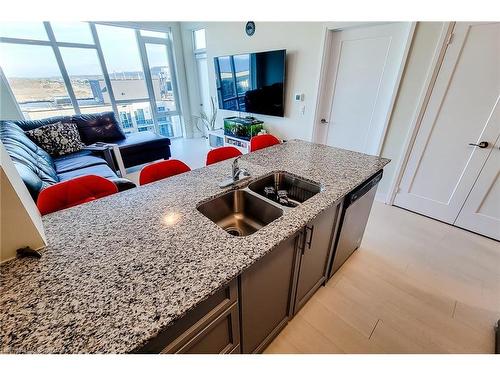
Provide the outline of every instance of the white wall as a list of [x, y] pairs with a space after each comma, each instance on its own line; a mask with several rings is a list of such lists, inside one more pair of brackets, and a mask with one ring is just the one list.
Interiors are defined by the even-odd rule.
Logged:
[[[217, 56], [270, 50], [287, 49], [285, 100], [285, 118], [260, 115], [255, 116], [265, 122], [265, 127], [280, 138], [287, 139], [297, 138], [311, 141], [314, 113], [319, 77], [322, 48], [325, 25], [321, 23], [291, 22], [256, 22], [256, 33], [251, 38], [245, 34], [245, 22], [224, 22], [220, 23], [206, 23], [207, 52], [211, 90], [211, 95], [216, 97], [216, 91], [213, 58]], [[222, 118], [238, 114], [235, 112], [219, 110], [219, 120], [222, 124]], [[294, 102], [293, 97], [295, 92], [304, 94], [304, 102]], [[302, 116], [301, 112], [301, 106], [305, 106], [305, 111]]]
[[[184, 48], [186, 71], [191, 75], [190, 70], [194, 65], [190, 60], [192, 52], [190, 30], [202, 27], [206, 27], [207, 49], [211, 90], [211, 95], [216, 97], [213, 57], [231, 54], [287, 48], [287, 73], [285, 112], [285, 118], [257, 115], [255, 116], [264, 120], [267, 128], [273, 133], [284, 139], [297, 138], [312, 141], [314, 114], [315, 110], [325, 34], [328, 28], [352, 27], [363, 24], [359, 22], [342, 23], [338, 22], [313, 23], [299, 22], [257, 22], [255, 35], [249, 38], [244, 31], [244, 22], [181, 23], [181, 27], [183, 39], [189, 38], [189, 42], [184, 41]], [[381, 155], [392, 159], [385, 172], [385, 176], [379, 187], [379, 196], [386, 195], [394, 178], [397, 166], [402, 156], [404, 144], [409, 132], [412, 121], [417, 111], [418, 102], [425, 89], [424, 85], [425, 79], [431, 68], [431, 62], [437, 46], [443, 24], [442, 22], [418, 22], [386, 135]], [[190, 91], [197, 89], [196, 82], [189, 85], [191, 108], [199, 108], [199, 95]], [[293, 101], [294, 92], [304, 93], [304, 102], [300, 103]], [[222, 118], [238, 113], [220, 110], [218, 123], [222, 124]], [[306, 106], [304, 116], [299, 112], [302, 105]]]
[[0, 141], [0, 253], [0, 263], [15, 257], [17, 249], [22, 247], [29, 246], [34, 249], [38, 249], [45, 246], [46, 241], [41, 216], [33, 200], [2, 143]]

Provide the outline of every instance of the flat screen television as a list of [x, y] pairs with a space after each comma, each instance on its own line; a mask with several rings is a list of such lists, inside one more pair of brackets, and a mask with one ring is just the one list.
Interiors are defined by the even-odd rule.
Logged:
[[276, 50], [272, 51], [215, 57], [214, 61], [219, 108], [228, 110], [284, 117], [284, 95], [286, 50]]

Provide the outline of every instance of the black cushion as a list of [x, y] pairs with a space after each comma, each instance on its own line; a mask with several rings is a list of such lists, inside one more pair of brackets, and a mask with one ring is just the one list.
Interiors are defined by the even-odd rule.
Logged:
[[113, 143], [120, 140], [124, 140], [125, 136], [118, 123], [113, 112], [106, 112], [98, 114], [84, 114], [72, 116], [72, 120], [78, 127], [82, 141], [88, 145], [98, 142]]
[[59, 174], [60, 181], [64, 181], [72, 179], [78, 177], [91, 174], [100, 176], [108, 179], [115, 183], [119, 191], [122, 191], [130, 189], [137, 186], [133, 182], [127, 179], [123, 178], [119, 178], [111, 168], [105, 163], [103, 164], [93, 165], [63, 172]]
[[10, 121], [19, 126], [22, 130], [27, 131], [38, 128], [38, 127], [49, 124], [54, 124], [58, 122], [68, 123], [72, 122], [72, 116], [56, 116], [48, 118], [39, 120], [22, 120]]
[[156, 134], [150, 131], [144, 131], [135, 133], [127, 134], [126, 138], [115, 142], [119, 146], [121, 155], [126, 168], [161, 159], [168, 159], [170, 156], [170, 139], [164, 136]]
[[91, 174], [96, 175], [107, 178], [116, 178], [117, 176], [115, 172], [106, 164], [98, 164], [100, 165], [95, 165], [81, 168], [64, 172], [58, 174], [60, 181], [63, 181], [82, 176]]
[[102, 164], [107, 165], [106, 161], [102, 158], [93, 155], [92, 156], [88, 150], [79, 152], [67, 155], [54, 159], [55, 169], [58, 174], [72, 171], [78, 169]]

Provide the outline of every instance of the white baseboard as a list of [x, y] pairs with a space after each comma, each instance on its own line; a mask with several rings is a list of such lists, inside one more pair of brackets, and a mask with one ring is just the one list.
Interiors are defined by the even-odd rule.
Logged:
[[386, 199], [387, 201], [387, 195], [386, 193], [377, 191], [375, 197], [375, 201], [381, 202], [382, 203], [387, 204]]

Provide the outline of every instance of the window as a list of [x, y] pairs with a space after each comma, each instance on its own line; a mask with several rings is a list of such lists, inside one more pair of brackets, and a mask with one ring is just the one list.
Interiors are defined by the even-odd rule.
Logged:
[[175, 72], [172, 68], [172, 47], [168, 32], [141, 30], [132, 28], [98, 24], [91, 22], [27, 22], [19, 23], [8, 22], [0, 24], [0, 66], [26, 119], [39, 119], [57, 115], [65, 115], [114, 111], [125, 132], [153, 131], [173, 137], [182, 136], [182, 118], [177, 104], [178, 100]]
[[15, 38], [27, 39], [47, 41], [48, 39], [47, 33], [44, 26], [43, 22], [2, 22], [0, 25], [0, 37]]
[[162, 38], [164, 39], [167, 38], [167, 34], [162, 32], [151, 31], [147, 30], [141, 30], [140, 32], [141, 36], [149, 37]]
[[[48, 46], [2, 43], [0, 47], [0, 64], [23, 114], [25, 118], [34, 120], [57, 115], [70, 115], [75, 113], [62, 77], [52, 48]], [[32, 63], [36, 56], [36, 64]]]
[[145, 43], [147, 58], [151, 75], [154, 94], [156, 102], [156, 115], [159, 127], [159, 133], [166, 136], [173, 136], [182, 134], [175, 125], [175, 121], [172, 120], [172, 114], [175, 114], [177, 111], [171, 73], [169, 65], [167, 47], [163, 44], [159, 44]]
[[125, 133], [139, 132], [144, 131], [155, 131], [155, 127], [151, 109], [149, 102], [136, 102], [134, 103], [126, 104], [118, 106], [119, 117], [122, 123], [123, 128]]
[[50, 24], [54, 33], [57, 42], [77, 43], [88, 44], [94, 44], [94, 43], [90, 28], [88, 23], [80, 22], [51, 22]]
[[194, 36], [194, 49], [197, 50], [206, 49], [206, 42], [205, 33], [205, 29], [198, 29], [200, 30], [196, 30], [193, 32]]
[[89, 113], [109, 110], [111, 104], [109, 96], [109, 92], [106, 88], [104, 78], [98, 58], [96, 49], [88, 49], [67, 47], [60, 48], [61, 55], [70, 79], [72, 87], [81, 112]]
[[200, 97], [200, 111], [202, 110], [209, 115], [210, 107], [211, 109], [210, 96], [209, 82], [208, 73], [208, 67], [206, 51], [205, 29], [193, 30], [193, 41], [196, 64], [197, 73], [198, 79], [198, 85]]
[[135, 33], [133, 29], [109, 26], [97, 25], [97, 30], [107, 67], [115, 97], [117, 101], [140, 99], [148, 98], [148, 91], [146, 86], [145, 79]]

